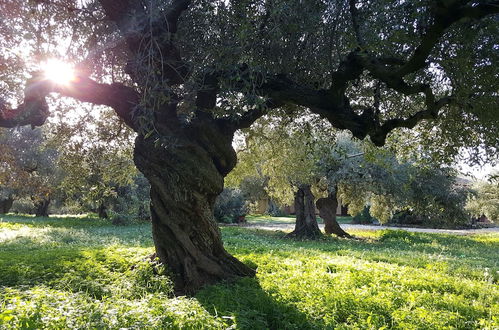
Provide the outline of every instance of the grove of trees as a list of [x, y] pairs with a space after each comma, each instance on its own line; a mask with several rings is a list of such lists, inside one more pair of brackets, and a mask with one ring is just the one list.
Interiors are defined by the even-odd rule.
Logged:
[[399, 158], [391, 148], [378, 149], [367, 143], [362, 143], [341, 132], [335, 134], [333, 129], [309, 115], [306, 121], [271, 117], [263, 118], [244, 132], [245, 141], [238, 152], [239, 163], [235, 169], [228, 177], [228, 185], [241, 189], [249, 195], [245, 186], [248, 181], [258, 182], [270, 197], [281, 204], [293, 204], [297, 216], [296, 229], [289, 235], [301, 238], [311, 238], [320, 236], [320, 231], [315, 218], [315, 204], [325, 225], [325, 233], [345, 237], [349, 236], [336, 222], [336, 212], [338, 205], [338, 196], [346, 204], [351, 215], [360, 214], [367, 205], [371, 214], [382, 223], [388, 223], [397, 212], [399, 220], [418, 220], [432, 226], [464, 226], [470, 222], [465, 207], [469, 189], [457, 185], [456, 171], [444, 164], [430, 164], [420, 159], [411, 159], [406, 152]]
[[[125, 0], [1, 1], [0, 44], [1, 87], [0, 127], [43, 126], [57, 102], [52, 97], [63, 97], [112, 108], [121, 121], [136, 133], [133, 161], [150, 183], [152, 226], [156, 254], [173, 275], [176, 292], [193, 293], [208, 284], [255, 274], [255, 270], [236, 259], [224, 250], [219, 230], [213, 219], [213, 206], [224, 185], [224, 178], [237, 164], [232, 142], [235, 131], [249, 127], [264, 114], [278, 112], [286, 118], [288, 111], [310, 111], [337, 129], [350, 131], [358, 139], [368, 138], [377, 146], [383, 146], [389, 136], [414, 128], [423, 144], [438, 144], [443, 156], [453, 156], [463, 147], [474, 147], [476, 157], [493, 155], [499, 143], [497, 105], [497, 58], [499, 1], [484, 0], [400, 1], [329, 1], [261, 0], [257, 1]], [[56, 83], [43, 74], [40, 63], [52, 57], [64, 57], [67, 62], [77, 63], [75, 76], [67, 83]], [[103, 116], [102, 121], [114, 120]]]

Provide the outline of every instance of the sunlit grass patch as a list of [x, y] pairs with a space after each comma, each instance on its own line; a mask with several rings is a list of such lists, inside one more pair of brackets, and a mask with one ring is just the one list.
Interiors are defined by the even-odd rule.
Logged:
[[5, 225], [11, 224], [24, 225], [32, 227], [45, 227], [49, 226], [54, 227], [82, 227], [87, 228], [90, 226], [109, 226], [109, 220], [101, 219], [93, 214], [69, 215], [52, 215], [49, 217], [35, 217], [32, 215], [25, 215], [21, 214], [17, 215], [10, 214], [8, 215], [0, 215], [0, 228]]
[[375, 329], [382, 328], [415, 329], [494, 329], [499, 327], [499, 259], [499, 234], [461, 236], [393, 231], [353, 231], [359, 240], [326, 237], [318, 241], [296, 241], [283, 238], [284, 233], [236, 227], [222, 227], [226, 248], [244, 262], [258, 269], [256, 278], [207, 287], [193, 298], [174, 297], [168, 270], [149, 260], [153, 249], [149, 224], [135, 224], [127, 226], [113, 226], [108, 222], [91, 218], [36, 218], [7, 216], [0, 223], [0, 301], [0, 328], [120, 328], [153, 329], [162, 328], [217, 329], [235, 328], [248, 329]]
[[161, 293], [147, 294], [137, 299], [110, 298], [96, 299], [89, 296], [83, 292], [74, 293], [66, 291], [56, 290], [46, 287], [35, 287], [28, 289], [6, 289], [0, 290], [2, 310], [0, 312], [0, 327], [7, 329], [17, 329], [22, 328], [37, 329], [41, 328], [62, 329], [85, 329], [89, 328], [108, 329], [130, 328], [139, 329], [175, 329], [190, 328], [201, 329], [205, 328], [222, 329], [222, 322], [208, 313], [196, 300], [183, 297], [171, 298]]

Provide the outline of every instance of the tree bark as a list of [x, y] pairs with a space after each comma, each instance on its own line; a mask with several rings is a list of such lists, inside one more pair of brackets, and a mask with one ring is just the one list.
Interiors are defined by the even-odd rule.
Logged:
[[223, 133], [221, 128], [216, 127], [214, 122], [200, 129], [194, 126], [175, 133], [175, 144], [164, 147], [149, 138], [137, 137], [135, 147], [134, 160], [138, 168], [150, 182], [152, 232], [157, 256], [173, 275], [174, 286], [176, 294], [193, 294], [204, 286], [224, 280], [231, 280], [246, 276], [253, 276], [256, 272], [226, 252], [221, 241], [221, 234], [213, 216], [213, 208], [216, 197], [222, 192], [224, 176], [235, 166], [236, 156], [231, 144], [232, 134]]
[[107, 208], [105, 204], [104, 203], [100, 203], [97, 212], [98, 210], [98, 214], [99, 218], [108, 219], [109, 217], [107, 212]]
[[314, 198], [313, 194], [312, 194], [310, 185], [301, 185], [295, 194], [294, 204], [296, 215], [295, 230], [286, 236], [300, 239], [315, 239], [321, 237], [322, 235], [317, 222], [315, 213]]
[[317, 200], [316, 205], [319, 210], [319, 216], [323, 219], [325, 226], [325, 233], [329, 235], [332, 234], [336, 235], [340, 237], [344, 237], [351, 238], [352, 236], [350, 235], [341, 228], [336, 219], [336, 211], [338, 206], [338, 202], [336, 192], [330, 194], [325, 198], [321, 198]]
[[50, 202], [50, 198], [45, 198], [47, 199], [42, 199], [35, 202], [34, 201], [35, 211], [35, 216], [38, 217], [48, 217], [49, 215], [48, 211]]
[[5, 214], [9, 212], [13, 204], [14, 198], [11, 196], [10, 196], [5, 199], [1, 200], [0, 201], [0, 214]]

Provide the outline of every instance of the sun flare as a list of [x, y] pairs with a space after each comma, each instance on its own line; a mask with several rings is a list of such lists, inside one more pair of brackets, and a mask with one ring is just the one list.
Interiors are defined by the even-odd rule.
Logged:
[[56, 59], [51, 59], [42, 64], [43, 71], [46, 78], [52, 81], [57, 84], [64, 85], [68, 84], [75, 79], [75, 73], [73, 67], [69, 63]]

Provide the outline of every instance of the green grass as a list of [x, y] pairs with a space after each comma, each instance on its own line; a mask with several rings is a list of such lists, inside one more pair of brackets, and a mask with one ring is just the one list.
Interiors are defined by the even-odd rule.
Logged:
[[360, 240], [326, 238], [320, 241], [293, 241], [282, 238], [282, 233], [225, 226], [222, 231], [227, 249], [249, 265], [257, 267], [257, 277], [208, 287], [192, 298], [171, 296], [171, 284], [162, 267], [150, 263], [147, 258], [153, 251], [149, 225], [139, 223], [126, 226], [113, 226], [99, 219], [70, 217], [42, 218], [3, 216], [0, 220], [0, 328], [54, 328], [207, 329], [239, 328], [244, 329], [372, 329], [388, 328], [409, 329], [497, 329], [499, 325], [499, 234], [464, 236], [404, 232], [400, 231], [353, 232]]
[[[294, 215], [275, 217], [267, 215], [246, 215], [246, 221], [250, 224], [257, 224], [261, 225], [274, 224], [294, 224], [296, 219]], [[352, 223], [352, 216], [337, 216], [338, 223], [343, 224], [348, 224]], [[317, 219], [318, 223], [323, 223], [323, 221], [319, 216]]]

